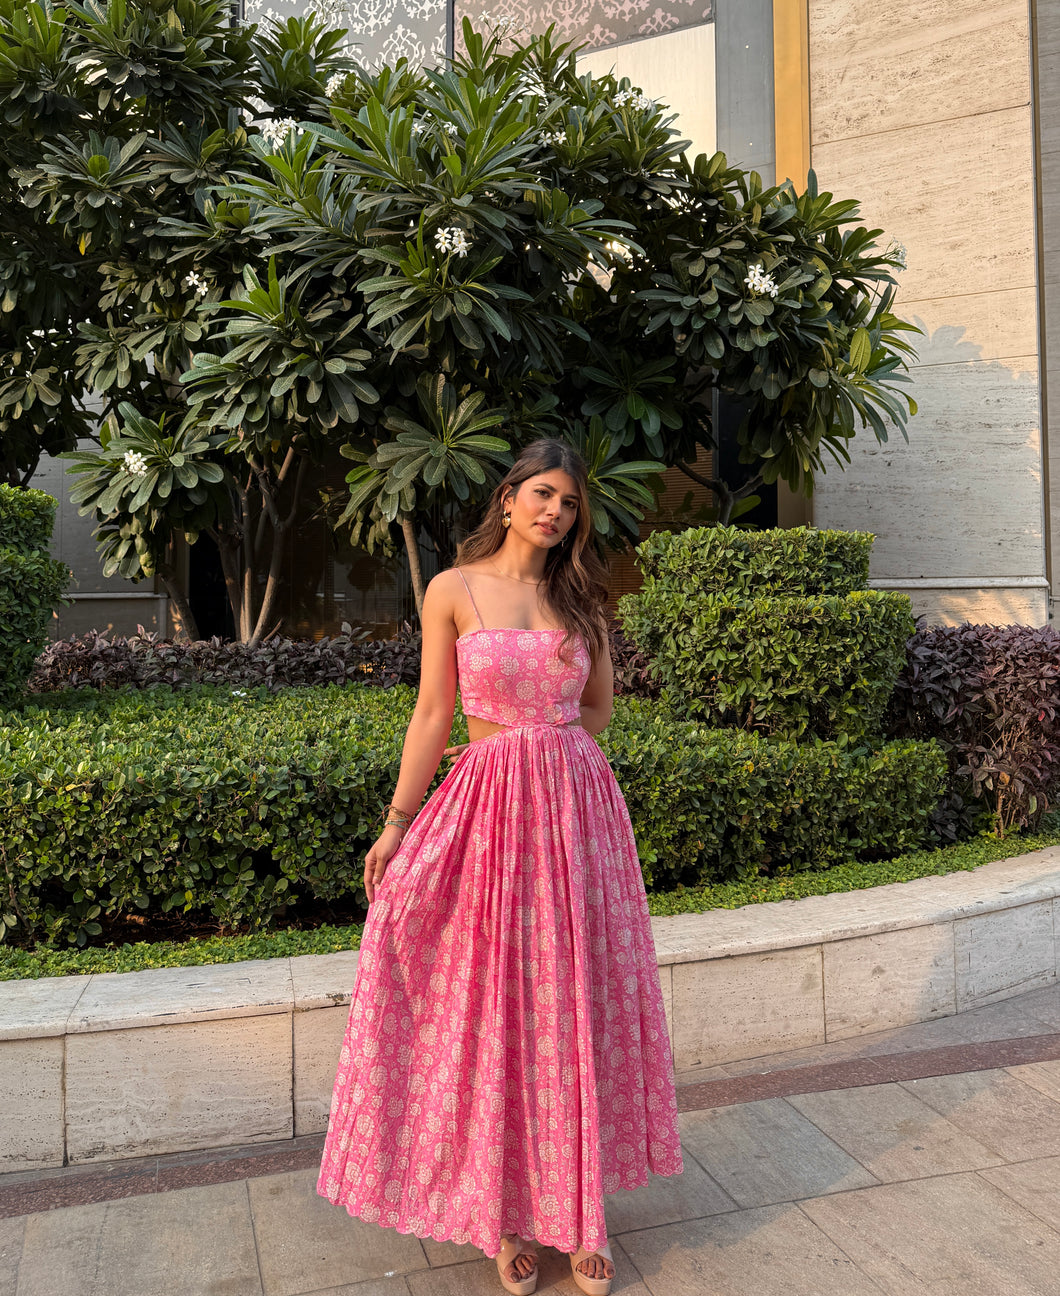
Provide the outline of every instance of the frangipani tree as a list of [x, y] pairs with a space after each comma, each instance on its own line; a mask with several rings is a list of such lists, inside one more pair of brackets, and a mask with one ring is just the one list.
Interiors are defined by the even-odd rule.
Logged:
[[[29, 480], [41, 453], [60, 453], [95, 438], [99, 448], [74, 455], [78, 499], [97, 516], [104, 569], [134, 579], [159, 574], [192, 634], [195, 627], [171, 553], [174, 537], [209, 534], [218, 541], [236, 625], [248, 640], [274, 626], [275, 581], [268, 574], [283, 557], [286, 519], [301, 507], [289, 450], [297, 457], [319, 441], [315, 421], [291, 418], [290, 407], [313, 386], [278, 337], [298, 330], [297, 318], [262, 344], [270, 362], [285, 366], [289, 388], [265, 439], [223, 419], [224, 436], [188, 402], [180, 379], [207, 338], [229, 338], [220, 304], [239, 292], [244, 316], [257, 309], [255, 274], [268, 275], [268, 238], [253, 228], [248, 207], [215, 199], [217, 186], [257, 163], [253, 144], [287, 115], [328, 120], [327, 81], [351, 67], [342, 36], [311, 15], [260, 31], [231, 23], [230, 5], [219, 0], [122, 0], [66, 5], [0, 0], [0, 104], [6, 125], [4, 159], [0, 167], [0, 206], [6, 237], [0, 244], [0, 275], [6, 295], [0, 321], [0, 453], [7, 479]], [[209, 487], [208, 503], [191, 497], [201, 488], [180, 483], [181, 474]], [[281, 314], [298, 303], [284, 287]]]
[[[600, 463], [629, 465], [594, 497], [604, 535], [634, 531], [663, 465], [677, 464], [693, 478], [699, 446], [712, 445], [711, 391], [740, 397], [748, 413], [739, 434], [742, 457], [754, 468], [740, 489], [709, 479], [725, 521], [742, 495], [779, 478], [806, 492], [828, 457], [842, 463], [859, 423], [885, 439], [890, 425], [902, 430], [915, 405], [901, 390], [911, 328], [892, 313], [898, 254], [875, 247], [880, 232], [850, 227], [857, 205], [790, 184], [765, 190], [758, 176], [728, 166], [722, 154], [688, 161], [672, 115], [624, 81], [578, 73], [574, 50], [546, 34], [519, 45], [464, 25], [464, 51], [444, 70], [356, 69], [334, 90], [330, 125], [302, 121], [264, 161], [270, 176], [249, 178], [227, 192], [253, 206], [259, 226], [282, 248], [287, 274], [363, 308], [380, 405], [368, 411], [347, 453], [360, 464], [347, 478], [352, 494], [340, 519], [362, 543], [377, 543], [400, 523], [406, 536], [424, 531], [446, 557], [454, 516], [484, 497], [496, 479], [494, 435], [512, 450], [541, 431], [594, 446]], [[470, 401], [496, 432], [483, 439], [476, 478], [447, 478], [454, 448], [446, 422]]]
[[[806, 491], [828, 455], [841, 461], [859, 423], [883, 438], [915, 408], [901, 392], [909, 328], [892, 313], [897, 254], [876, 249], [879, 232], [854, 227], [856, 204], [786, 185], [769, 190], [718, 155], [687, 160], [672, 114], [621, 79], [579, 74], [574, 51], [546, 34], [520, 44], [464, 26], [464, 50], [446, 69], [360, 68], [342, 51], [341, 36], [311, 17], [259, 29], [229, 27], [226, 6], [194, 0], [117, 0], [64, 10], [0, 0], [0, 103], [17, 138], [2, 199], [10, 224], [31, 223], [0, 259], [16, 308], [0, 319], [0, 429], [6, 456], [60, 422], [48, 402], [65, 391], [102, 402], [109, 440], [77, 457], [81, 496], [98, 514], [109, 562], [123, 527], [122, 571], [164, 570], [159, 556], [176, 533], [218, 541], [239, 635], [256, 642], [279, 622], [278, 574], [293, 526], [309, 507], [308, 470], [345, 454], [355, 462], [332, 517], [363, 545], [404, 543], [415, 576], [420, 540], [429, 540], [444, 558], [521, 443], [544, 432], [581, 444], [591, 463], [594, 518], [603, 534], [629, 534], [652, 502], [661, 466], [675, 463], [693, 477], [699, 447], [712, 444], [711, 391], [739, 396], [749, 412], [738, 437], [754, 481], [783, 479]], [[116, 479], [131, 452], [146, 459], [179, 427], [195, 463], [221, 470], [202, 505]], [[41, 232], [54, 250], [54, 279], [73, 283], [34, 342], [30, 295], [46, 279], [27, 252]], [[19, 368], [14, 344], [37, 346], [32, 397], [4, 383]], [[737, 492], [713, 479], [724, 518]], [[79, 334], [75, 350], [55, 355], [62, 329]]]

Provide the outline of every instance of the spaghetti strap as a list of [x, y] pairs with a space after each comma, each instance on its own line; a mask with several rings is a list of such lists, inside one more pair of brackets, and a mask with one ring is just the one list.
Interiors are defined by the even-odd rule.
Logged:
[[459, 573], [467, 591], [472, 607], [479, 622], [480, 628], [485, 629], [482, 618], [472, 593], [461, 568], [457, 567], [458, 574]]

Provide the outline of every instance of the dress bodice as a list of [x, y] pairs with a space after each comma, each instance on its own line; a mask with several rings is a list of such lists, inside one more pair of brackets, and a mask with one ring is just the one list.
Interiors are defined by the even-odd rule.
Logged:
[[543, 724], [565, 724], [580, 719], [580, 698], [590, 672], [590, 656], [583, 640], [579, 635], [568, 650], [569, 662], [558, 653], [566, 631], [562, 629], [530, 630], [515, 628], [482, 628], [463, 635], [456, 642], [459, 683], [464, 714], [509, 727]]

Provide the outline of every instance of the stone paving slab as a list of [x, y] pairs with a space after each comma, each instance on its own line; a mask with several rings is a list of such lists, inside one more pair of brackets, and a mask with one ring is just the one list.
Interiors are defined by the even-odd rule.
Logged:
[[950, 1121], [1009, 1162], [1060, 1154], [1060, 1105], [1002, 1069], [960, 1075], [939, 1076], [902, 1082], [907, 1089]]
[[380, 1279], [429, 1267], [420, 1239], [353, 1219], [343, 1210], [315, 1194], [316, 1168], [246, 1181], [253, 1215], [264, 1296], [296, 1296], [323, 1288], [339, 1274], [349, 1283]]
[[622, 1243], [652, 1296], [752, 1296], [880, 1296], [881, 1290], [795, 1205], [780, 1205], [748, 1209], [700, 1221], [666, 1226], [623, 1236]]
[[1060, 1236], [979, 1174], [971, 1173], [896, 1183], [801, 1203], [800, 1209], [888, 1296], [1055, 1296], [1060, 1265]]
[[682, 1145], [740, 1207], [759, 1206], [876, 1184], [876, 1178], [784, 1099], [778, 1098], [681, 1115]]
[[1060, 1064], [1056, 1061], [1041, 1061], [1022, 1065], [1010, 1066], [1005, 1068], [1008, 1074], [1034, 1088], [1047, 1097], [1060, 1103]]
[[631, 1191], [621, 1191], [605, 1197], [607, 1226], [611, 1233], [619, 1234], [679, 1221], [706, 1217], [737, 1209], [736, 1202], [691, 1155], [684, 1157], [684, 1172], [679, 1176], [652, 1179], [649, 1184]]
[[16, 1290], [17, 1296], [172, 1296], [263, 1296], [246, 1184], [236, 1183], [181, 1190], [167, 1195], [134, 1198], [41, 1213], [27, 1218]]
[[0, 1296], [15, 1296], [19, 1263], [21, 1258], [23, 1238], [26, 1222], [26, 1217], [0, 1220]]
[[194, 967], [159, 968], [133, 973], [104, 973], [92, 975], [70, 1016], [66, 1033], [95, 1032], [245, 1016], [292, 1012], [293, 992], [290, 960], [281, 958]]
[[78, 976], [39, 978], [27, 980], [11, 980], [0, 982], [0, 1021], [3, 1039], [42, 1038], [65, 1035], [69, 1021], [91, 978], [88, 974]]
[[880, 1181], [920, 1178], [930, 1175], [947, 1174], [1001, 1164], [1003, 1159], [898, 1084], [885, 1084], [795, 1096], [787, 1101]]
[[350, 1284], [324, 1289], [311, 1293], [305, 1293], [304, 1296], [409, 1296], [409, 1288], [405, 1277], [399, 1275], [389, 1278], [375, 1279], [360, 1283]]
[[1050, 1157], [982, 1171], [981, 1176], [1056, 1231], [1060, 1233], [1060, 1157]]

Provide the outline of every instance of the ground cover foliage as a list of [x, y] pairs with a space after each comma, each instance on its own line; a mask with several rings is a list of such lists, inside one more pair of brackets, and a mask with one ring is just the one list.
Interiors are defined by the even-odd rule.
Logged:
[[939, 836], [952, 840], [974, 827], [985, 811], [999, 836], [1015, 828], [1035, 827], [1060, 793], [1060, 635], [1053, 627], [966, 625], [920, 629], [909, 641], [907, 662], [897, 681], [887, 721], [889, 733], [935, 739], [948, 754], [949, 780], [947, 797], [934, 816]]
[[[276, 636], [257, 646], [215, 638], [207, 641], [174, 642], [142, 629], [134, 636], [109, 636], [96, 631], [48, 644], [36, 660], [28, 682], [29, 693], [45, 693], [87, 687], [103, 690], [119, 688], [185, 687], [201, 684], [261, 687], [274, 691], [293, 687], [357, 682], [388, 689], [399, 683], [416, 686], [420, 677], [421, 633], [407, 622], [393, 638], [375, 641], [345, 625], [339, 635], [311, 641]], [[658, 697], [659, 689], [648, 660], [620, 630], [612, 626], [609, 636], [617, 696]]]

